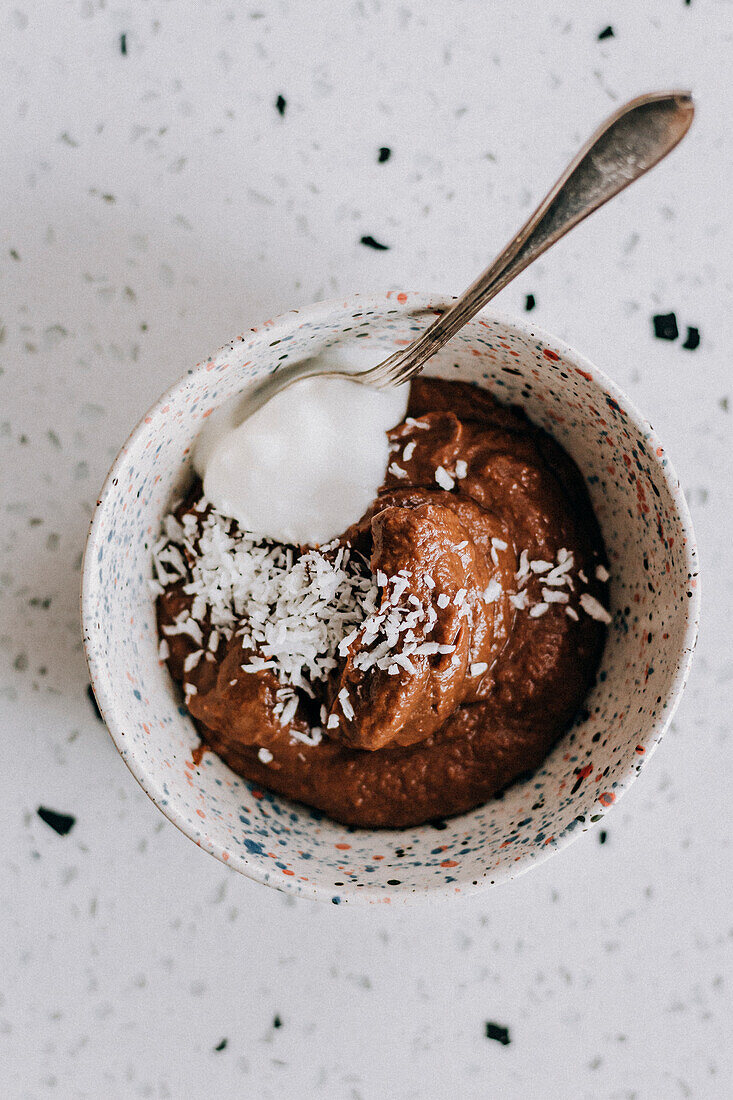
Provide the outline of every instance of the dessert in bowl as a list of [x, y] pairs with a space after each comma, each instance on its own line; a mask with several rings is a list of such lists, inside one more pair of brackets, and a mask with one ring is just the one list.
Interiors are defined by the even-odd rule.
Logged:
[[[357, 566], [346, 584], [362, 585], [362, 621], [345, 622], [322, 680], [295, 685], [271, 649], [263, 661], [259, 635], [242, 639], [242, 619], [218, 619], [215, 631], [200, 604], [192, 628], [191, 560], [177, 570], [165, 559], [156, 608], [150, 592], [154, 553], [185, 549], [183, 533], [174, 527], [161, 539], [161, 525], [180, 497], [173, 523], [188, 526], [189, 548], [199, 545], [202, 524], [233, 534], [202, 499], [190, 461], [196, 438], [212, 412], [285, 361], [360, 344], [375, 362], [415, 336], [442, 302], [414, 294], [309, 306], [250, 332], [189, 374], [162, 399], [137, 427], [110, 473], [92, 526], [84, 568], [83, 623], [92, 679], [103, 715], [129, 768], [160, 808], [196, 842], [250, 877], [301, 894], [338, 900], [398, 900], [429, 892], [463, 893], [513, 876], [551, 854], [607, 811], [638, 772], [662, 734], [684, 683], [697, 627], [697, 580], [692, 531], [681, 491], [651, 430], [606, 378], [576, 353], [532, 327], [485, 313], [474, 320], [428, 365], [430, 378], [414, 383], [409, 418], [389, 433], [393, 452], [377, 504], [325, 557], [348, 550]], [[246, 556], [264, 549], [250, 539], [237, 547]], [[166, 644], [159, 658], [159, 627]]]

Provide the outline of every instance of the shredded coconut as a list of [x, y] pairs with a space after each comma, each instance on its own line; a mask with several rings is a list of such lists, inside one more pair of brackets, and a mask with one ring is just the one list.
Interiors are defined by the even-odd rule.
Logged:
[[273, 754], [266, 747], [261, 747], [258, 751], [258, 757], [260, 761], [264, 764], [270, 763], [273, 759]]
[[[166, 535], [154, 549], [156, 575], [162, 584], [185, 580], [183, 591], [194, 598], [194, 609], [202, 620], [207, 613], [218, 643], [221, 635], [230, 640], [236, 630], [245, 651], [243, 670], [254, 673], [270, 667], [281, 683], [311, 693], [310, 682], [324, 680], [337, 667], [337, 650], [342, 639], [377, 611], [379, 591], [363, 562], [347, 548], [334, 544], [296, 556], [293, 548], [264, 542], [238, 530], [227, 518], [212, 509], [202, 520], [188, 515], [185, 528], [175, 520], [166, 524]], [[184, 610], [173, 623], [163, 627], [164, 635], [187, 634], [203, 648], [203, 631], [195, 616]], [[166, 552], [170, 547], [168, 531], [181, 540], [177, 557]], [[161, 556], [166, 564], [161, 571]]]

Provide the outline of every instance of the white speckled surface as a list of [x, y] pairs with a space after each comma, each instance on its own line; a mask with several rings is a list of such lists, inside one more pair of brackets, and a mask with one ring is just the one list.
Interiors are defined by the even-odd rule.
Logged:
[[[475, 0], [421, 4], [243, 2], [110, 5], [94, 0], [44, 5], [18, 0], [0, 8], [3, 227], [0, 248], [0, 721], [5, 749], [0, 781], [5, 830], [0, 879], [0, 1090], [9, 1097], [319, 1097], [341, 1099], [464, 1097], [724, 1097], [733, 1089], [730, 1049], [730, 758], [730, 483], [733, 236], [730, 213], [733, 5], [725, 0], [655, 0], [567, 5], [539, 0], [513, 5]], [[452, 293], [470, 280], [521, 221], [586, 133], [621, 100], [653, 86], [692, 86], [700, 108], [694, 130], [666, 164], [579, 229], [503, 294], [497, 307], [522, 313], [527, 292], [536, 295], [536, 322], [582, 350], [626, 389], [666, 443], [693, 510], [703, 569], [703, 627], [690, 685], [663, 746], [608, 821], [604, 845], [597, 829], [523, 879], [458, 905], [376, 911], [298, 903], [234, 875], [178, 834], [139, 790], [90, 707], [78, 625], [78, 564], [92, 505], [109, 463], [132, 423], [173, 379], [246, 326], [291, 306], [346, 292], [406, 287]], [[676, 343], [653, 339], [651, 316], [675, 311], [682, 335]], [[35, 813], [43, 805], [77, 818], [68, 836], [58, 836]], [[485, 1037], [488, 1021], [510, 1028], [508, 1047]], [[688, 324], [700, 330], [699, 349], [681, 348]], [[381, 253], [358, 244], [365, 234], [392, 246]], [[391, 160], [377, 164], [379, 146], [392, 147]], [[610, 22], [615, 37], [596, 40]]]

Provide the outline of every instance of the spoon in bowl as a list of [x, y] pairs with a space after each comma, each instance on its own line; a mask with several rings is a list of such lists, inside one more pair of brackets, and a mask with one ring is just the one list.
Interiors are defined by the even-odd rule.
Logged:
[[286, 365], [248, 393], [245, 420], [277, 393], [301, 379], [318, 375], [344, 377], [370, 386], [385, 387], [403, 384], [420, 372], [427, 361], [495, 296], [536, 259], [574, 227], [662, 160], [681, 140], [691, 125], [695, 109], [690, 92], [682, 91], [649, 93], [631, 100], [609, 117], [582, 147], [531, 216], [492, 263], [465, 292], [410, 345], [367, 370], [355, 372], [313, 359]]

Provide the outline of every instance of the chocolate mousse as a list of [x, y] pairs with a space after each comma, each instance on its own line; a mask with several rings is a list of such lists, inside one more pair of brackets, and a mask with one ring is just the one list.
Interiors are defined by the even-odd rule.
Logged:
[[383, 486], [364, 517], [325, 547], [292, 547], [253, 538], [210, 506], [197, 480], [172, 513], [154, 555], [161, 655], [183, 693], [204, 745], [245, 778], [319, 809], [340, 822], [367, 827], [405, 827], [473, 809], [537, 766], [574, 719], [594, 679], [605, 639], [608, 572], [602, 539], [581, 474], [567, 454], [518, 409], [502, 406], [485, 390], [463, 383], [420, 377], [412, 383], [407, 418], [389, 433], [390, 459]]

